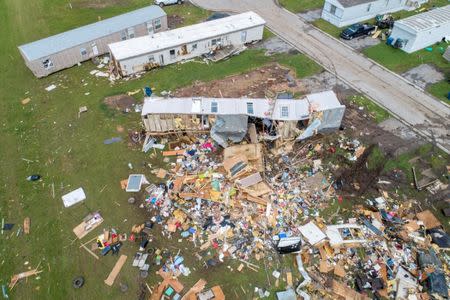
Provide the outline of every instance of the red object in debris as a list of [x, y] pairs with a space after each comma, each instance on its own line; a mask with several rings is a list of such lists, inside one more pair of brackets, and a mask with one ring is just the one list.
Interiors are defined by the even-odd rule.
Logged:
[[215, 241], [213, 241], [212, 245], [214, 249], [217, 249], [219, 246], [217, 242]]
[[329, 150], [330, 153], [335, 153], [336, 152], [336, 148], [332, 147], [330, 147]]
[[134, 243], [135, 239], [135, 235], [133, 234], [131, 234], [129, 238], [129, 241], [133, 241]]
[[341, 204], [343, 203], [343, 198], [340, 194], [338, 197], [338, 203]]

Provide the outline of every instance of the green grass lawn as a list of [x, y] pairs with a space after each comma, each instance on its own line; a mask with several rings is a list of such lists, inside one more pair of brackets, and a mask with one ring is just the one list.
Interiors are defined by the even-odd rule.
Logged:
[[[137, 8], [148, 4], [148, 1], [121, 1], [119, 6], [108, 5], [118, 1], [72, 1], [72, 10], [68, 7], [67, 2], [58, 0], [6, 0], [0, 2], [0, 33], [2, 37], [0, 61], [4, 67], [0, 73], [0, 137], [1, 175], [0, 182], [0, 217], [8, 223], [15, 223], [14, 231], [0, 235], [0, 284], [7, 284], [13, 274], [26, 271], [28, 266], [41, 266], [43, 273], [17, 285], [9, 296], [13, 299], [127, 299], [138, 297], [138, 271], [130, 263], [137, 246], [127, 242], [121, 251], [129, 257], [114, 286], [110, 288], [103, 283], [118, 257], [109, 256], [96, 260], [79, 247], [79, 242], [71, 243], [75, 236], [71, 231], [89, 212], [100, 210], [106, 222], [99, 228], [112, 227], [128, 233], [132, 225], [143, 222], [147, 217], [144, 211], [125, 202], [130, 195], [120, 189], [119, 181], [128, 177], [130, 173], [145, 173], [149, 179], [154, 179], [145, 163], [150, 162], [156, 168], [164, 165], [161, 161], [141, 152], [139, 148], [128, 144], [127, 130], [139, 130], [141, 126], [139, 113], [126, 114], [109, 110], [102, 103], [104, 97], [150, 86], [158, 93], [164, 90], [173, 90], [200, 80], [207, 81], [243, 72], [279, 60], [282, 64], [292, 66], [301, 77], [320, 69], [302, 55], [283, 55], [265, 56], [263, 50], [249, 50], [229, 60], [213, 64], [186, 63], [153, 70], [136, 80], [118, 82], [111, 84], [104, 78], [97, 78], [88, 73], [96, 67], [90, 62], [37, 80], [25, 66], [17, 50], [18, 45], [81, 25]], [[203, 270], [192, 254], [193, 250], [189, 243], [163, 239], [158, 235], [159, 227], [155, 227], [156, 242], [151, 246], [168, 247], [174, 251], [179, 249], [196, 275], [181, 279], [187, 288], [201, 277], [207, 279], [209, 284], [221, 284], [231, 298], [244, 287], [249, 298], [254, 286], [267, 287], [265, 272], [249, 271], [238, 276], [224, 265], [211, 270]], [[63, 208], [61, 195], [82, 186], [87, 194], [87, 200], [82, 204], [69, 208]], [[187, 22], [204, 19], [207, 13], [191, 6], [173, 6], [168, 9], [173, 13], [190, 15]], [[27, 215], [31, 218], [31, 235], [15, 237], [16, 231]], [[72, 278], [82, 274], [86, 280], [85, 286], [77, 291], [71, 287]], [[103, 141], [112, 137], [123, 137], [123, 142], [104, 146]], [[31, 174], [41, 174], [42, 181], [31, 183], [24, 179]], [[117, 282], [127, 283], [130, 288], [127, 294], [121, 294]], [[147, 281], [151, 285], [159, 280], [153, 269]], [[87, 106], [89, 110], [78, 118], [77, 114], [80, 106]], [[54, 91], [46, 92], [44, 88], [53, 83], [59, 85]], [[285, 257], [279, 266], [291, 265], [291, 258]], [[99, 229], [85, 237], [84, 242], [99, 233]], [[85, 7], [93, 4], [107, 4], [100, 8]], [[22, 105], [20, 100], [31, 97], [30, 103]], [[126, 129], [122, 134], [116, 130], [119, 125]], [[55, 188], [55, 198], [52, 197], [52, 184]], [[133, 170], [128, 169], [127, 164], [132, 162]]]
[[299, 54], [295, 55], [284, 54], [280, 54], [275, 56], [277, 61], [281, 64], [288, 67], [292, 68], [295, 72], [296, 76], [299, 78], [307, 77], [312, 75], [323, 71], [323, 68], [313, 61], [307, 57], [303, 55]]
[[384, 43], [379, 43], [381, 44], [364, 49], [363, 52], [366, 56], [378, 62], [396, 73], [402, 73], [412, 68], [424, 63], [433, 64], [438, 68], [442, 70], [450, 70], [450, 65], [442, 56], [442, 51], [445, 50], [446, 44], [432, 45], [433, 51], [430, 52], [424, 49], [409, 54], [399, 49], [396, 49]]
[[426, 90], [437, 98], [450, 104], [450, 100], [446, 97], [450, 91], [450, 84], [448, 80], [444, 80], [437, 83], [429, 85]]
[[326, 21], [322, 19], [316, 19], [312, 24], [321, 30], [329, 34], [334, 37], [339, 39], [339, 36], [343, 29], [337, 27], [327, 21]]
[[305, 12], [306, 11], [321, 8], [323, 7], [324, 1], [322, 0], [279, 0], [279, 3], [284, 7], [292, 12], [297, 13]]
[[376, 123], [380, 123], [389, 118], [390, 114], [384, 109], [378, 105], [374, 102], [363, 95], [353, 95], [348, 98], [348, 101], [359, 107], [360, 106], [367, 110], [371, 116], [372, 116]]

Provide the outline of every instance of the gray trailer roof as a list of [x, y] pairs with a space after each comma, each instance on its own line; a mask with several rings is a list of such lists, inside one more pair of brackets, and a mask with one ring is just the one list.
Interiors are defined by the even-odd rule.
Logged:
[[89, 42], [136, 25], [143, 23], [147, 21], [165, 16], [167, 14], [158, 6], [153, 5], [133, 11], [84, 26], [55, 35], [30, 43], [22, 45], [18, 47], [27, 58], [30, 61], [48, 56], [87, 42]]

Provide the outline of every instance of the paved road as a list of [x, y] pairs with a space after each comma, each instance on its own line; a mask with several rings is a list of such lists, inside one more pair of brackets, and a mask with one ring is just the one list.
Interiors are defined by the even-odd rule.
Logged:
[[436, 143], [448, 153], [450, 153], [450, 108], [426, 93], [414, 87], [404, 79], [372, 61], [333, 38], [305, 22], [297, 16], [279, 7], [271, 0], [190, 0], [196, 5], [212, 11], [241, 12], [252, 10], [256, 12], [266, 20], [268, 28], [283, 39], [310, 57], [355, 89], [365, 94], [430, 141], [434, 139]]

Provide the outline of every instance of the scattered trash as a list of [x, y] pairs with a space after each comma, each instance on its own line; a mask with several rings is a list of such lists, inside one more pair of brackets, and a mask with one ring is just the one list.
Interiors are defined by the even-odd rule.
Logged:
[[104, 140], [103, 144], [104, 143], [106, 145], [112, 144], [115, 143], [122, 141], [122, 138], [120, 137], [115, 137], [108, 139]]
[[37, 174], [33, 174], [33, 175], [27, 177], [26, 179], [29, 181], [36, 181], [40, 179], [41, 177], [41, 176]]
[[26, 98], [22, 100], [21, 99], [21, 104], [24, 105], [28, 104], [31, 100], [31, 99], [32, 98], [28, 97]]
[[46, 91], [49, 92], [55, 89], [56, 89], [56, 85], [54, 84], [51, 85], [45, 88]]

